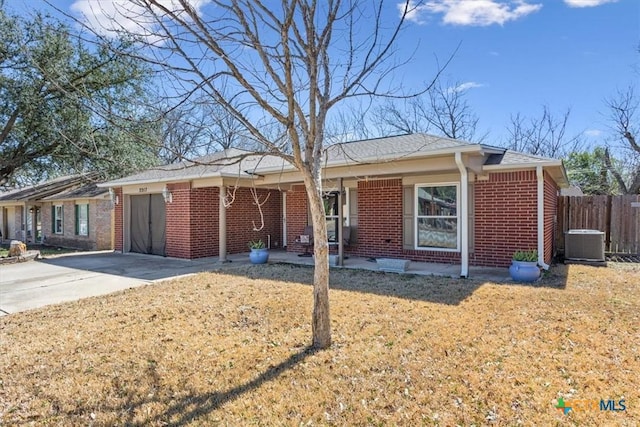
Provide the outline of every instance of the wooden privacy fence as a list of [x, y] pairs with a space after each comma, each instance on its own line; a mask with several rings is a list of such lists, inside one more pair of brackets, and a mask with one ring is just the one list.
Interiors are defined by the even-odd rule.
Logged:
[[564, 233], [570, 229], [593, 229], [603, 231], [605, 235], [605, 251], [612, 253], [640, 254], [640, 195], [626, 195], [624, 196], [560, 196], [558, 200], [556, 247], [559, 252], [564, 252]]

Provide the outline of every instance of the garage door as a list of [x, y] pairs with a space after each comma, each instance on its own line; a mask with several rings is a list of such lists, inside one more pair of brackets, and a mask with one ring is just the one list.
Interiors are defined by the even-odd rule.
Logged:
[[131, 196], [131, 216], [130, 221], [131, 251], [139, 253], [161, 255], [165, 256], [166, 228], [166, 209], [163, 197], [159, 194]]

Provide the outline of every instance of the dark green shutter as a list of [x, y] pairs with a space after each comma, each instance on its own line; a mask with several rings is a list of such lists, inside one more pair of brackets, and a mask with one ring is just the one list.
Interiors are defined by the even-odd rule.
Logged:
[[76, 204], [75, 206], [74, 204], [75, 210], [75, 234], [78, 235], [79, 233], [79, 208], [80, 206]]
[[87, 236], [91, 235], [90, 234], [90, 230], [89, 215], [89, 203], [88, 203], [85, 205], [86, 209], [86, 213], [87, 231]]
[[54, 235], [55, 233], [55, 205], [52, 205], [51, 210], [51, 231]]

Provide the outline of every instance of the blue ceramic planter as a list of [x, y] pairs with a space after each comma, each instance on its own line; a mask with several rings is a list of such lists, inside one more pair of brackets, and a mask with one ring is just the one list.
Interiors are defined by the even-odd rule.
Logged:
[[267, 263], [269, 255], [268, 248], [264, 248], [260, 249], [251, 249], [251, 251], [249, 255], [249, 258], [252, 264], [262, 264]]
[[540, 276], [540, 270], [536, 262], [516, 261], [512, 261], [512, 265], [510, 266], [509, 270], [511, 277], [514, 281], [523, 282], [535, 282]]

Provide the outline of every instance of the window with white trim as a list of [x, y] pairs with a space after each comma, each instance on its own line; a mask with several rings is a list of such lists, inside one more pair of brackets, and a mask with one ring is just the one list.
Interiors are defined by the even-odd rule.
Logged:
[[415, 188], [415, 217], [416, 249], [459, 250], [459, 184], [445, 184], [431, 185], [417, 184]]
[[89, 210], [89, 204], [76, 204], [76, 234], [82, 236], [89, 236], [89, 226], [88, 228], [89, 216], [88, 212]]
[[63, 234], [63, 205], [55, 205], [53, 209], [54, 214], [53, 217], [53, 232], [56, 234]]

